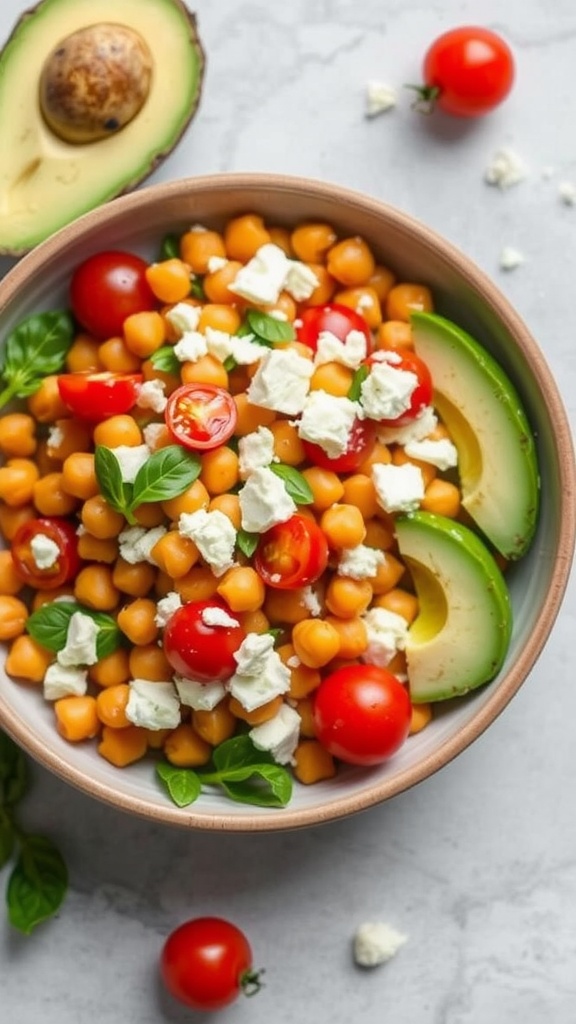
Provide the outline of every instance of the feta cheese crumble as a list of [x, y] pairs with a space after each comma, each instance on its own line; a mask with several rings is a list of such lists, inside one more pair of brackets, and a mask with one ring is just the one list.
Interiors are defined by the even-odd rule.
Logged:
[[209, 627], [235, 628], [239, 626], [239, 621], [224, 610], [216, 606], [204, 608], [201, 612], [201, 619], [204, 624]]
[[558, 189], [558, 196], [563, 205], [572, 206], [576, 204], [576, 184], [568, 181], [559, 182]]
[[359, 580], [372, 578], [377, 575], [379, 566], [385, 564], [385, 553], [377, 549], [363, 544], [360, 544], [354, 547], [343, 550], [337, 566], [337, 574]]
[[160, 628], [164, 628], [174, 613], [181, 608], [183, 603], [180, 596], [177, 592], [173, 591], [167, 594], [157, 602], [155, 620], [155, 624]]
[[206, 682], [175, 676], [174, 682], [181, 704], [190, 707], [194, 710], [213, 710], [227, 694], [223, 683], [219, 681]]
[[98, 661], [97, 646], [97, 640], [99, 629], [97, 622], [91, 617], [81, 612], [73, 612], [68, 625], [65, 647], [57, 655], [57, 660], [60, 665], [74, 667], [82, 665], [92, 665]]
[[180, 702], [172, 681], [152, 681], [141, 679], [134, 679], [129, 684], [129, 696], [125, 711], [126, 717], [133, 725], [152, 730], [169, 729], [174, 729], [181, 723]]
[[525, 262], [525, 256], [518, 250], [511, 246], [505, 246], [501, 251], [499, 259], [499, 265], [502, 270], [509, 271], [514, 270]]
[[319, 280], [313, 270], [304, 263], [294, 260], [289, 260], [287, 273], [284, 283], [284, 290], [288, 292], [298, 303], [307, 300], [312, 294], [319, 284]]
[[151, 552], [155, 545], [167, 532], [166, 528], [162, 526], [147, 529], [143, 527], [128, 527], [121, 532], [118, 537], [120, 557], [130, 564], [136, 564], [145, 561], [155, 565]]
[[376, 420], [389, 419], [396, 419], [409, 409], [412, 395], [418, 384], [417, 374], [396, 367], [388, 361], [379, 361], [374, 363], [366, 379], [362, 382], [360, 392], [360, 401], [365, 415]]
[[244, 480], [255, 470], [269, 466], [274, 459], [274, 435], [266, 426], [259, 426], [257, 430], [240, 438], [238, 443], [239, 465], [239, 477]]
[[299, 261], [289, 259], [280, 247], [272, 243], [267, 243], [260, 247], [250, 261], [239, 270], [234, 280], [229, 286], [230, 291], [258, 305], [273, 305], [277, 300], [282, 290], [286, 290], [297, 302], [307, 300], [318, 285], [318, 279], [312, 270], [305, 264]]
[[224, 513], [217, 509], [210, 511], [199, 509], [192, 513], [182, 513], [179, 518], [178, 529], [181, 536], [191, 538], [198, 548], [203, 559], [210, 567], [216, 576], [220, 576], [228, 569], [234, 565], [234, 553], [236, 541], [236, 531], [231, 521]]
[[43, 696], [48, 701], [55, 701], [68, 696], [83, 696], [87, 690], [87, 670], [78, 667], [63, 665], [57, 661], [48, 667], [45, 673], [43, 684]]
[[315, 372], [312, 361], [291, 350], [283, 351], [278, 349], [266, 351], [250, 384], [247, 393], [249, 403], [289, 415], [296, 415], [301, 412], [309, 391], [311, 375]]
[[199, 322], [201, 312], [201, 308], [185, 302], [179, 302], [166, 312], [166, 318], [169, 323], [180, 336], [188, 332], [195, 331]]
[[358, 927], [353, 940], [353, 953], [356, 964], [362, 967], [373, 967], [389, 961], [407, 941], [408, 937], [398, 931], [388, 924], [383, 922], [365, 922]]
[[399, 649], [404, 651], [408, 633], [408, 623], [404, 618], [396, 613], [384, 608], [377, 607], [368, 610], [360, 616], [367, 630], [368, 646], [361, 656], [364, 662], [381, 667], [386, 667]]
[[146, 463], [150, 457], [150, 450], [146, 444], [134, 446], [121, 445], [112, 449], [114, 455], [120, 467], [121, 476], [123, 483], [133, 483], [139, 471]]
[[386, 464], [377, 464], [372, 466], [371, 476], [375, 487], [378, 504], [387, 512], [409, 512], [417, 509], [424, 497], [424, 480], [420, 468], [409, 462], [402, 465]]
[[30, 547], [35, 566], [40, 570], [49, 569], [53, 567], [56, 563], [60, 554], [60, 549], [57, 543], [44, 533], [38, 533], [30, 539]]
[[355, 371], [366, 357], [367, 351], [367, 345], [366, 338], [362, 331], [352, 330], [347, 335], [344, 342], [330, 331], [321, 331], [318, 337], [314, 361], [316, 366], [329, 362], [337, 362]]
[[455, 467], [458, 463], [458, 454], [455, 445], [447, 438], [435, 439], [412, 440], [407, 443], [404, 450], [408, 456], [430, 464], [442, 471]]
[[485, 171], [485, 181], [489, 184], [504, 190], [518, 183], [527, 177], [527, 168], [520, 156], [511, 147], [503, 147], [493, 155]]
[[233, 656], [237, 664], [237, 670], [227, 682], [226, 688], [248, 712], [254, 710], [276, 697], [288, 692], [291, 676], [290, 669], [284, 665], [278, 653], [274, 649], [274, 638], [269, 634], [249, 633]]
[[183, 334], [173, 347], [173, 353], [180, 362], [195, 362], [208, 353], [208, 348], [206, 339], [204, 335], [197, 331], [190, 331]]
[[163, 413], [167, 404], [167, 398], [164, 393], [166, 387], [165, 382], [156, 378], [145, 382], [139, 386], [136, 404], [139, 408], [150, 409], [157, 413]]
[[258, 749], [269, 752], [279, 765], [294, 764], [294, 753], [299, 739], [301, 719], [297, 711], [284, 702], [275, 716], [250, 730], [249, 735], [254, 745]]
[[244, 530], [254, 533], [262, 533], [278, 523], [287, 521], [297, 510], [297, 506], [288, 493], [282, 480], [269, 468], [263, 467], [255, 470], [251, 473], [238, 495], [241, 514], [241, 525]]
[[306, 398], [298, 428], [298, 434], [302, 439], [319, 445], [330, 458], [336, 458], [344, 453], [348, 447], [350, 432], [356, 419], [361, 412], [359, 405], [346, 397], [334, 396], [320, 389], [310, 392]]
[[365, 114], [367, 118], [372, 118], [390, 110], [396, 106], [398, 97], [396, 89], [389, 85], [379, 80], [369, 80], [366, 85], [365, 102]]
[[413, 420], [406, 424], [397, 426], [380, 426], [378, 430], [378, 439], [384, 444], [396, 443], [404, 446], [414, 440], [422, 440], [433, 432], [438, 422], [435, 412], [431, 406], [426, 406]]

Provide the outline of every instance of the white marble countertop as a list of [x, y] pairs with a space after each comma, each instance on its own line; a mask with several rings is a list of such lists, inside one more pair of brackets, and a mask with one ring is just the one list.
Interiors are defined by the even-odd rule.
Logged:
[[[164, 998], [156, 980], [156, 961], [164, 936], [183, 919], [203, 913], [229, 916], [248, 932], [257, 962], [266, 966], [266, 987], [256, 999], [240, 1001], [219, 1016], [223, 1022], [324, 1024], [509, 1024], [571, 1024], [576, 1003], [576, 820], [572, 793], [576, 769], [576, 693], [573, 655], [576, 590], [572, 583], [552, 637], [526, 684], [497, 722], [458, 760], [419, 787], [354, 819], [297, 833], [273, 835], [190, 834], [150, 825], [90, 800], [38, 768], [25, 818], [57, 839], [69, 864], [72, 888], [58, 917], [25, 940], [0, 920], [0, 1018], [4, 1024], [151, 1024], [199, 1019]], [[576, 417], [576, 209], [559, 201], [559, 183], [576, 180], [575, 102], [576, 8], [572, 0], [447, 1], [423, 4], [414, 0], [197, 0], [195, 7], [209, 62], [200, 112], [178, 148], [150, 180], [158, 181], [225, 170], [273, 170], [324, 178], [365, 191], [406, 209], [439, 230], [492, 274], [532, 329], [554, 371], [573, 421]], [[364, 117], [365, 83], [375, 77], [396, 84], [419, 79], [420, 56], [433, 37], [447, 27], [479, 21], [504, 33], [517, 55], [518, 77], [512, 96], [494, 115], [473, 123], [416, 116], [405, 91], [396, 109], [371, 121]], [[352, 930], [364, 919], [386, 919], [410, 939], [390, 964], [367, 973], [353, 967], [350, 950]], [[486, 186], [482, 174], [493, 153], [504, 144], [515, 148], [530, 169], [526, 180], [505, 192]], [[0, 34], [4, 38], [28, 0], [2, 0]], [[514, 271], [499, 270], [500, 252], [507, 244], [523, 252], [526, 261]]]

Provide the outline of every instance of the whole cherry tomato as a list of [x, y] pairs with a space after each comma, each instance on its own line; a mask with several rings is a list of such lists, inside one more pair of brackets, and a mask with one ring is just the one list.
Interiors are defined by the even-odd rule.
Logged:
[[57, 517], [50, 518], [46, 517], [29, 520], [21, 525], [12, 540], [11, 549], [12, 558], [18, 574], [25, 584], [40, 590], [50, 590], [60, 587], [74, 578], [80, 570], [81, 562], [77, 549], [78, 545], [75, 527], [65, 519]]
[[366, 338], [368, 354], [374, 348], [370, 329], [365, 319], [354, 310], [342, 304], [334, 303], [327, 303], [320, 306], [311, 306], [303, 310], [297, 323], [296, 332], [298, 341], [307, 345], [312, 349], [316, 350], [318, 339], [321, 332], [329, 332], [335, 336], [341, 341], [345, 341], [350, 331], [361, 331]]
[[316, 522], [303, 516], [296, 514], [284, 523], [278, 523], [262, 535], [254, 556], [254, 566], [266, 585], [280, 589], [293, 589], [307, 585], [319, 578], [327, 567], [329, 553], [328, 545], [323, 532]]
[[146, 279], [145, 273], [148, 265], [143, 259], [129, 252], [111, 250], [97, 253], [83, 261], [73, 273], [70, 286], [70, 300], [73, 313], [79, 324], [95, 338], [105, 339], [122, 334], [124, 320], [131, 314], [156, 309], [158, 303]]
[[306, 457], [310, 462], [322, 469], [330, 470], [339, 473], [353, 473], [370, 455], [374, 447], [376, 439], [376, 427], [375, 422], [367, 419], [362, 420], [358, 418], [354, 422], [349, 436], [347, 450], [341, 455], [332, 459], [319, 444], [303, 440], [303, 445]]
[[68, 408], [78, 417], [89, 421], [98, 422], [108, 417], [128, 412], [136, 403], [139, 385], [143, 382], [143, 374], [128, 374], [104, 371], [100, 372], [78, 372], [60, 375], [57, 382], [60, 396]]
[[[432, 400], [433, 392], [433, 384], [431, 375], [427, 365], [414, 352], [408, 351], [394, 353], [394, 361], [389, 364], [393, 369], [411, 373], [418, 379], [410, 398], [410, 405], [401, 415], [394, 419], [388, 419], [384, 418], [378, 421], [381, 424], [394, 426], [405, 425], [417, 417], [425, 407], [429, 406]], [[374, 356], [365, 361], [369, 369], [380, 361]]]
[[511, 90], [515, 75], [514, 58], [508, 45], [500, 36], [486, 28], [474, 26], [463, 26], [445, 32], [434, 41], [425, 54], [423, 66], [424, 85], [418, 89], [422, 100], [438, 107], [448, 114], [463, 117], [476, 117], [490, 112], [504, 100]]
[[[163, 642], [165, 654], [174, 671], [185, 677], [205, 682], [230, 679], [237, 666], [234, 655], [245, 638], [245, 632], [226, 604], [217, 597], [206, 601], [188, 602], [175, 611], [165, 626]], [[227, 617], [236, 624], [217, 624], [219, 616], [224, 623]]]
[[172, 996], [189, 1007], [200, 1010], [217, 1010], [233, 1002], [241, 994], [252, 995], [261, 987], [258, 972], [254, 971], [252, 951], [245, 934], [236, 926], [227, 920], [217, 917], [200, 917], [186, 922], [173, 931], [166, 940], [160, 957], [160, 972], [164, 984]]
[[382, 763], [401, 747], [408, 735], [411, 719], [411, 704], [407, 691], [393, 674], [386, 669], [373, 665], [364, 664], [340, 667], [321, 682], [314, 696], [314, 721], [317, 740], [334, 756], [347, 763], [366, 766]]
[[181, 445], [193, 450], [209, 450], [225, 443], [233, 434], [237, 420], [237, 407], [231, 394], [224, 388], [209, 384], [192, 384], [183, 385], [172, 392], [165, 410], [165, 421], [174, 440]]

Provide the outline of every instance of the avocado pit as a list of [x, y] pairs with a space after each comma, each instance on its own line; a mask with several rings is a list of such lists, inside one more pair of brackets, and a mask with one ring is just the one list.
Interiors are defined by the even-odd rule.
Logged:
[[153, 69], [153, 59], [147, 43], [135, 30], [119, 24], [98, 23], [76, 31], [59, 42], [46, 59], [41, 72], [39, 87], [39, 102], [42, 115], [49, 128], [63, 141], [74, 144], [83, 144], [97, 141], [115, 134], [128, 124], [142, 108], [149, 94]]

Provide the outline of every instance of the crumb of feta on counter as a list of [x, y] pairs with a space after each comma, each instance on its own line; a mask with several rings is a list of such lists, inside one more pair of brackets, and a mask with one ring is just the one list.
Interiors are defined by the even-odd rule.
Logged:
[[505, 246], [501, 251], [499, 259], [499, 263], [500, 269], [508, 271], [514, 270], [525, 262], [525, 257], [519, 250], [511, 246]]
[[358, 927], [354, 936], [353, 945], [353, 953], [356, 964], [362, 967], [373, 967], [387, 962], [393, 958], [401, 947], [407, 942], [408, 936], [401, 933], [385, 922], [365, 922]]
[[365, 94], [365, 114], [367, 118], [372, 118], [377, 116], [392, 109], [396, 106], [398, 98], [397, 90], [388, 84], [382, 81], [373, 79], [367, 82]]
[[485, 181], [489, 184], [504, 190], [527, 178], [528, 170], [521, 157], [510, 147], [502, 147], [493, 156], [485, 171]]

